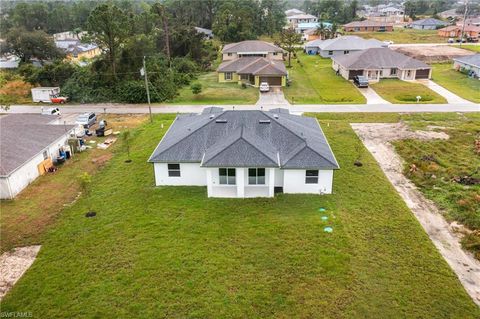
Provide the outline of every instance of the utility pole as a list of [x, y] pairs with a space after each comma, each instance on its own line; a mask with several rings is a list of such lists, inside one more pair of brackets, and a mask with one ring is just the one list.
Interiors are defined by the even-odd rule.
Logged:
[[460, 41], [460, 47], [462, 46], [464, 34], [465, 27], [467, 14], [468, 8], [468, 4], [469, 0], [466, 0], [465, 3], [465, 9], [464, 13], [462, 29]]
[[143, 58], [143, 69], [145, 84], [147, 96], [148, 105], [149, 109], [150, 121], [153, 122], [153, 120], [151, 108], [150, 96], [148, 82], [147, 71], [146, 67], [145, 56]]

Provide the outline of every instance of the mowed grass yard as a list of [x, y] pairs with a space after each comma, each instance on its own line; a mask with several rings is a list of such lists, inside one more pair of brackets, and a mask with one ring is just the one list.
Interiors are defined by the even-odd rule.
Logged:
[[436, 30], [420, 30], [399, 28], [395, 28], [393, 32], [350, 32], [346, 34], [352, 35], [356, 35], [366, 39], [373, 38], [382, 41], [392, 41], [397, 44], [408, 43], [446, 43], [448, 39], [438, 36], [438, 35]]
[[194, 82], [199, 82], [202, 86], [202, 92], [196, 95], [192, 93], [190, 86], [186, 86], [180, 89], [177, 97], [167, 103], [172, 104], [255, 104], [259, 96], [258, 88], [248, 87], [244, 89], [236, 83], [219, 83], [216, 72], [211, 72], [200, 75]]
[[292, 68], [287, 69], [292, 82], [289, 87], [284, 88], [284, 92], [285, 96], [290, 103], [297, 104], [362, 104], [367, 102], [364, 96], [356, 89], [352, 83], [339, 76], [337, 76], [332, 68], [332, 63], [331, 59], [324, 59], [317, 55], [307, 55], [302, 53], [298, 53], [298, 60], [292, 59]]
[[432, 78], [433, 81], [449, 90], [454, 93], [465, 99], [475, 102], [480, 103], [480, 81], [477, 79], [470, 78], [466, 75], [460, 72], [453, 69], [452, 63], [448, 63], [442, 64], [436, 63], [438, 64], [432, 64], [433, 69]]
[[378, 83], [374, 83], [370, 85], [383, 99], [395, 104], [413, 104], [417, 103], [416, 96], [421, 96], [419, 103], [425, 104], [426, 103], [430, 104], [447, 103], [446, 99], [422, 84], [403, 81], [398, 79], [381, 79]]
[[468, 44], [462, 44], [461, 46], [459, 45], [454, 45], [457, 47], [461, 48], [475, 52], [480, 53], [480, 45]]
[[[480, 313], [448, 266], [348, 124], [353, 119], [364, 121], [398, 121], [398, 114], [341, 116], [319, 115], [324, 130], [342, 168], [335, 173], [334, 195], [279, 195], [272, 199], [207, 199], [205, 187], [153, 187], [153, 168], [146, 160], [166, 130], [159, 127], [161, 121], [171, 121], [171, 117], [161, 115], [137, 130], [132, 143], [132, 163], [123, 163], [127, 156], [120, 151], [94, 178], [89, 196], [80, 198], [74, 205], [65, 209], [56, 226], [45, 238], [37, 260], [1, 303], [2, 311], [31, 311], [35, 317], [58, 318], [113, 318], [128, 317], [151, 318], [168, 317], [221, 318], [305, 318], [309, 317], [346, 318], [478, 318]], [[355, 167], [353, 163], [357, 156], [356, 148], [363, 151], [363, 167]], [[89, 205], [97, 212], [96, 218], [84, 218]], [[333, 233], [324, 233], [323, 227], [333, 226]], [[327, 208], [326, 214], [318, 212], [321, 207]], [[321, 219], [322, 215], [328, 216], [328, 222]]]

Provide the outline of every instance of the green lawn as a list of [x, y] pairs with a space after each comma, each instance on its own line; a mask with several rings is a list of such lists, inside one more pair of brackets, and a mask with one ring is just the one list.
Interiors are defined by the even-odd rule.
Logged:
[[461, 48], [475, 52], [479, 52], [480, 54], [480, 45], [466, 44], [462, 44], [461, 46], [459, 45], [454, 45], [457, 47]]
[[[480, 230], [480, 183], [473, 185], [458, 183], [454, 178], [468, 176], [480, 181], [480, 157], [475, 148], [475, 140], [480, 140], [479, 130], [480, 126], [480, 113], [467, 114], [463, 115], [456, 114], [440, 117], [409, 116], [411, 125], [416, 129], [426, 130], [427, 125], [441, 127], [450, 137], [448, 141], [434, 140], [425, 141], [417, 140], [410, 140], [398, 141], [394, 143], [398, 152], [405, 160], [405, 173], [424, 193], [426, 197], [434, 201], [449, 220], [455, 220], [474, 230]], [[476, 252], [476, 257], [480, 260], [480, 231], [464, 238], [463, 244], [466, 248]], [[414, 172], [410, 172], [410, 164], [414, 164], [418, 169]]]
[[436, 30], [419, 30], [411, 29], [397, 28], [392, 32], [351, 32], [346, 34], [355, 35], [368, 39], [369, 38], [373, 38], [377, 39], [381, 41], [390, 40], [397, 44], [406, 43], [446, 43], [448, 39], [438, 36]]
[[258, 89], [250, 87], [244, 89], [236, 83], [219, 83], [218, 81], [216, 72], [212, 72], [200, 75], [198, 79], [193, 82], [199, 82], [202, 86], [202, 92], [197, 95], [193, 94], [189, 86], [185, 86], [179, 90], [179, 95], [167, 103], [178, 104], [255, 104], [258, 99], [259, 93]]
[[376, 83], [371, 84], [371, 87], [384, 99], [395, 104], [405, 104], [416, 103], [416, 97], [421, 96], [420, 103], [436, 104], [437, 103], [447, 103], [447, 101], [441, 96], [424, 85], [417, 83], [408, 82], [397, 79], [383, 79]]
[[366, 100], [360, 92], [351, 83], [340, 76], [337, 76], [331, 66], [332, 62], [331, 59], [324, 59], [317, 56], [308, 55], [298, 53], [300, 64], [296, 60], [292, 59], [292, 68], [288, 69], [289, 77], [292, 81], [291, 86], [284, 88], [284, 94], [290, 103], [301, 104], [347, 104], [366, 103]]
[[463, 74], [458, 71], [454, 70], [451, 63], [445, 64], [432, 64], [433, 70], [432, 80], [454, 93], [470, 101], [480, 103], [480, 81], [476, 79], [469, 78], [467, 75]]
[[[457, 279], [373, 159], [365, 149], [348, 124], [351, 119], [343, 115], [341, 119], [321, 115], [324, 130], [342, 168], [335, 173], [334, 195], [281, 195], [271, 199], [207, 199], [205, 187], [153, 187], [153, 168], [146, 160], [166, 130], [159, 127], [160, 121], [171, 122], [171, 116], [156, 116], [154, 124], [147, 123], [135, 132], [132, 144], [132, 163], [124, 163], [126, 155], [121, 151], [94, 177], [90, 194], [64, 210], [55, 228], [46, 235], [37, 260], [2, 302], [2, 312], [18, 311], [31, 313], [38, 318], [111, 318], [128, 317], [151, 318], [169, 317], [180, 318], [294, 318], [322, 317], [331, 318], [479, 318], [480, 310], [470, 299]], [[352, 165], [357, 156], [355, 149], [363, 150], [363, 168]], [[89, 203], [98, 214], [95, 218], [84, 218]], [[335, 230], [330, 234], [322, 231], [327, 224]], [[398, 115], [386, 115], [384, 120], [395, 121]], [[321, 206], [328, 210], [324, 215], [318, 211]], [[328, 221], [322, 221], [321, 215], [328, 216]]]

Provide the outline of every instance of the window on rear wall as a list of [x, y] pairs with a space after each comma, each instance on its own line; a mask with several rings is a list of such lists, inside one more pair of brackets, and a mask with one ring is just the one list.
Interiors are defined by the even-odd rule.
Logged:
[[168, 164], [168, 176], [171, 177], [179, 177], [181, 176], [180, 171], [180, 164]]
[[235, 185], [236, 183], [236, 172], [235, 168], [219, 168], [219, 183], [222, 185]]
[[318, 179], [319, 171], [317, 170], [306, 170], [306, 174], [305, 181], [306, 184], [318, 184]]
[[265, 168], [249, 168], [248, 171], [248, 176], [249, 174], [248, 181], [249, 185], [264, 185], [265, 183]]
[[232, 80], [232, 73], [231, 72], [227, 72], [226, 74], [225, 72], [225, 80]]

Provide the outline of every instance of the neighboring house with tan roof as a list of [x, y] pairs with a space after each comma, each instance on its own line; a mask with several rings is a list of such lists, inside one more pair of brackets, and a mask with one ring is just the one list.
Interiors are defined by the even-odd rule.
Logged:
[[284, 50], [270, 43], [262, 41], [252, 40], [225, 45], [222, 51], [223, 61], [217, 69], [218, 77], [219, 82], [235, 82], [239, 84], [246, 83], [258, 87], [261, 82], [266, 82], [273, 86], [286, 86], [287, 72], [283, 60]]
[[356, 52], [346, 55], [337, 56], [332, 58], [332, 68], [336, 71], [343, 77], [348, 80], [352, 80], [354, 77], [359, 75], [367, 77], [371, 81], [378, 81], [382, 78], [397, 78], [402, 80], [431, 79], [431, 67], [423, 62], [387, 48], [372, 48], [365, 50]]
[[[452, 26], [448, 26], [437, 31], [438, 35], [442, 37], [454, 38], [461, 37], [462, 33], [462, 26], [454, 25]], [[466, 25], [463, 29], [464, 37], [477, 38], [479, 37], [480, 33], [480, 27], [478, 26], [470, 25]]]
[[389, 32], [393, 31], [393, 24], [391, 23], [375, 21], [365, 20], [363, 21], [354, 21], [344, 25], [343, 28], [345, 32]]

